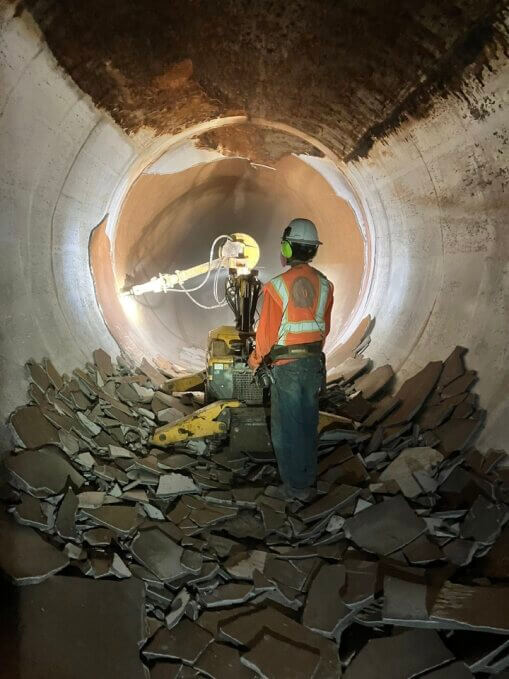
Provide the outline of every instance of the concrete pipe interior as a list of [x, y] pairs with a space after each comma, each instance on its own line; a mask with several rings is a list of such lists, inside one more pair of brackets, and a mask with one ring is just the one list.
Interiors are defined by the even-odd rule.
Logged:
[[[319, 13], [313, 3], [224, 3], [154, 0], [148, 13], [143, 3], [60, 0], [56, 2], [0, 2], [0, 155], [3, 167], [0, 189], [0, 282], [3, 312], [0, 318], [0, 408], [2, 421], [27, 398], [26, 361], [49, 356], [63, 373], [83, 364], [98, 345], [116, 356], [121, 347], [133, 354], [166, 355], [182, 363], [187, 346], [203, 346], [207, 329], [223, 319], [220, 313], [198, 311], [172, 297], [147, 300], [137, 322], [98, 303], [103, 294], [113, 299], [126, 274], [143, 277], [204, 260], [213, 234], [240, 229], [251, 230], [263, 248], [263, 278], [276, 271], [278, 240], [285, 220], [303, 211], [316, 220], [326, 243], [317, 261], [336, 282], [337, 302], [331, 357], [364, 316], [375, 318], [368, 355], [376, 366], [391, 362], [400, 381], [433, 360], [444, 359], [457, 344], [468, 347], [467, 365], [479, 371], [478, 393], [489, 414], [481, 446], [506, 447], [508, 438], [509, 233], [507, 227], [509, 175], [507, 16], [504, 4], [493, 0], [431, 0], [416, 7], [399, 0], [388, 3], [323, 2]], [[181, 163], [155, 174], [148, 167], [187, 139], [202, 135], [201, 144], [216, 155], [200, 165]], [[357, 207], [333, 187], [338, 167], [357, 200]], [[95, 248], [104, 276], [92, 277], [89, 252]], [[3, 446], [9, 448], [8, 427], [2, 426]]]
[[[117, 222], [103, 225], [111, 235], [111, 257], [115, 282], [119, 289], [128, 284], [144, 282], [161, 272], [175, 272], [208, 261], [211, 244], [218, 235], [245, 232], [253, 236], [260, 246], [259, 277], [264, 283], [281, 270], [279, 247], [282, 231], [292, 218], [302, 216], [312, 219], [317, 225], [323, 243], [315, 262], [334, 284], [336, 292], [332, 331], [326, 348], [331, 351], [345, 334], [361, 300], [361, 292], [367, 288], [368, 242], [357, 222], [354, 209], [315, 168], [297, 156], [288, 156], [270, 166], [251, 163], [244, 159], [217, 159], [182, 168], [200, 153], [188, 143], [166, 152], [163, 157], [148, 167], [132, 184], [122, 202]], [[118, 298], [111, 288], [108, 254], [91, 247], [91, 263], [100, 304], [107, 324], [121, 347], [129, 351], [137, 361], [144, 356], [162, 364], [169, 361], [182, 368], [199, 369], [203, 368], [207, 334], [211, 328], [234, 322], [229, 308], [203, 309], [181, 292], [151, 293], [135, 298]], [[207, 284], [191, 296], [200, 304], [213, 307], [216, 303], [212, 292], [214, 275]], [[203, 282], [202, 276], [185, 284], [186, 288], [191, 289]], [[225, 273], [219, 276], [220, 297], [223, 297]], [[336, 181], [344, 184], [344, 178], [337, 172]]]

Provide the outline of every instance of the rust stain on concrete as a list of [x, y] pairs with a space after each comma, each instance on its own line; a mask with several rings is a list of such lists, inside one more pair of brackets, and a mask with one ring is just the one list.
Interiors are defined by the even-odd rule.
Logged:
[[[240, 113], [288, 124], [316, 138], [345, 160], [367, 155], [376, 139], [383, 138], [409, 116], [426, 116], [433, 98], [452, 92], [468, 98], [463, 89], [463, 75], [469, 71], [481, 80], [496, 51], [508, 48], [503, 22], [504, 0], [428, 0], [422, 3], [393, 0], [382, 2], [288, 0], [285, 4], [276, 0], [171, 0], [152, 0], [148, 5], [134, 0], [25, 0], [22, 5], [34, 15], [59, 63], [99, 107], [106, 109], [129, 134], [147, 126], [159, 133], [176, 133], [192, 125], [221, 116]], [[211, 141], [234, 153], [239, 145], [254, 148], [257, 131], [250, 130], [251, 142], [241, 140], [237, 134], [229, 137], [213, 135]]]

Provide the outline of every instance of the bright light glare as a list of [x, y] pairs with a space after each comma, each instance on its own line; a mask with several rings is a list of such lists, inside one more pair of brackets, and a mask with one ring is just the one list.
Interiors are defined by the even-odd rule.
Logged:
[[120, 294], [119, 296], [122, 307], [126, 315], [133, 323], [137, 324], [138, 320], [139, 310], [138, 304], [133, 296], [128, 296]]

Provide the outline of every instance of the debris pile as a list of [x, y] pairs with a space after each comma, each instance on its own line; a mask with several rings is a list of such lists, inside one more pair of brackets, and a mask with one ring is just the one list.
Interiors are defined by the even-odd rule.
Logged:
[[393, 370], [385, 365], [370, 372], [368, 359], [353, 356], [335, 371], [337, 381], [328, 385], [321, 407], [332, 416], [321, 418], [317, 494], [306, 503], [281, 498], [274, 458], [229, 450], [227, 437], [206, 441], [200, 438], [165, 449], [149, 447], [154, 426], [186, 416], [201, 405], [199, 394], [169, 395], [162, 390], [166, 377], [144, 362], [140, 370], [120, 358], [116, 366], [102, 350], [94, 352], [94, 363], [68, 377], [59, 375], [49, 360], [29, 363], [30, 404], [15, 411], [10, 421], [19, 446], [4, 460], [9, 482], [0, 485], [0, 568], [16, 585], [38, 585], [21, 589], [19, 614], [25, 621], [26, 635], [37, 624], [60, 639], [58, 652], [50, 640], [31, 655], [43, 667], [53, 653], [76, 653], [73, 634], [94, 638], [98, 618], [111, 620], [106, 635], [118, 664], [111, 670], [111, 654], [89, 650], [79, 661], [84, 676], [114, 676], [143, 677], [147, 667], [153, 679], [189, 677], [299, 679], [369, 679], [383, 676], [395, 678], [459, 679], [502, 672], [509, 667], [509, 456], [497, 449], [482, 455], [470, 445], [485, 419], [471, 390], [477, 376], [463, 366], [463, 349], [457, 348], [445, 362], [432, 362], [390, 395]]

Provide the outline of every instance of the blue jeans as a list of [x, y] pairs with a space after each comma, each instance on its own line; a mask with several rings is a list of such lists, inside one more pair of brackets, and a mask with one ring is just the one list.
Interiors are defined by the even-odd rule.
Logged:
[[272, 371], [274, 382], [271, 387], [271, 436], [282, 482], [288, 488], [296, 490], [304, 489], [314, 485], [316, 481], [317, 455], [317, 433], [319, 410], [319, 396], [324, 378], [324, 364], [321, 356], [316, 355], [298, 359], [290, 363], [273, 366]]

